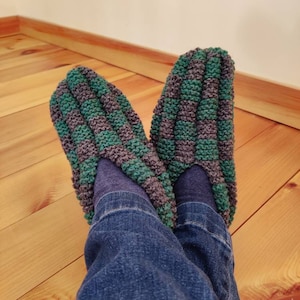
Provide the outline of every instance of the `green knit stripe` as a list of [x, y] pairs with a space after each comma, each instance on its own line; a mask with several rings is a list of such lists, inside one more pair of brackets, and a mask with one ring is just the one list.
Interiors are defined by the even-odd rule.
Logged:
[[55, 127], [58, 134], [60, 138], [62, 138], [68, 135], [69, 135], [69, 129], [66, 123], [62, 120], [57, 120], [54, 124]]
[[90, 129], [87, 125], [78, 125], [71, 134], [73, 140], [76, 146], [77, 146], [82, 142], [86, 140], [93, 140], [94, 138], [93, 134]]
[[157, 209], [157, 212], [159, 216], [162, 221], [167, 227], [172, 228], [173, 224], [172, 225], [172, 220], [174, 217], [174, 213], [173, 215], [171, 204], [168, 202], [162, 206]]
[[176, 140], [189, 141], [193, 141], [195, 140], [196, 130], [195, 124], [192, 122], [191, 122], [179, 120], [175, 122], [177, 123], [176, 124], [174, 130], [174, 135]]
[[227, 183], [232, 183], [236, 181], [235, 166], [234, 161], [232, 160], [222, 160], [220, 163], [222, 171], [224, 175], [225, 181]]
[[86, 120], [87, 122], [99, 116], [105, 116], [105, 114], [102, 110], [102, 106], [97, 98], [93, 99], [90, 99], [83, 102], [80, 107], [80, 111]]
[[73, 101], [73, 97], [70, 93], [66, 93], [62, 95], [59, 100], [60, 108], [61, 111], [63, 115], [63, 117], [66, 117], [67, 114], [74, 110], [78, 108], [78, 104], [77, 103]]
[[171, 72], [171, 74], [174, 74], [180, 76], [178, 77], [183, 77], [186, 73], [188, 65], [189, 67], [190, 62], [190, 58], [185, 55], [181, 55], [175, 64]]
[[159, 155], [159, 158], [163, 161], [170, 161], [174, 158], [175, 152], [175, 140], [161, 138], [158, 143], [156, 147], [156, 150]]
[[197, 120], [201, 121], [202, 120], [215, 120], [217, 119], [217, 115], [218, 101], [216, 98], [212, 98], [208, 99], [201, 99], [201, 101], [199, 101], [199, 104], [197, 112]]
[[158, 176], [157, 177], [162, 184], [163, 187], [167, 196], [167, 197], [172, 198], [174, 197], [173, 190], [170, 180], [169, 174], [166, 172], [164, 172]]
[[117, 131], [121, 128], [126, 124], [128, 124], [128, 121], [122, 111], [118, 110], [116, 110], [106, 115], [108, 121], [111, 125], [114, 130]]
[[181, 92], [180, 96], [182, 100], [188, 100], [198, 102], [198, 100], [201, 96], [202, 86], [202, 82], [198, 80], [189, 80], [187, 79], [182, 82], [181, 88], [180, 92]]
[[95, 140], [99, 150], [99, 152], [101, 152], [105, 149], [112, 146], [118, 145], [122, 145], [122, 143], [116, 132], [115, 132], [111, 130], [104, 130], [97, 134], [96, 133]]
[[205, 72], [204, 79], [212, 78], [216, 78], [219, 79], [221, 74], [221, 70], [220, 65], [221, 67], [221, 62], [220, 57], [209, 57], [206, 63], [206, 68]]
[[145, 141], [147, 140], [147, 137], [146, 137], [144, 129], [142, 123], [137, 123], [139, 124], [135, 124], [131, 125], [131, 127], [136, 137], [138, 137], [140, 140]]
[[87, 222], [90, 226], [92, 223], [92, 222], [94, 215], [94, 211], [89, 211], [91, 212], [85, 213], [84, 217], [87, 221]]
[[163, 113], [163, 117], [168, 118], [166, 119], [174, 120], [176, 119], [179, 108], [179, 103], [178, 99], [169, 98], [165, 98], [164, 103]]
[[233, 86], [233, 79], [224, 78], [221, 78], [219, 82], [220, 82], [219, 95], [219, 99], [222, 100], [227, 100], [232, 101], [233, 97], [233, 90], [232, 92]]
[[158, 136], [158, 135], [160, 131], [160, 125], [162, 118], [162, 117], [163, 116], [159, 115], [154, 114], [152, 118], [151, 129], [150, 129], [151, 131], [151, 135], [154, 136]]
[[142, 142], [139, 138], [133, 138], [125, 143], [124, 145], [126, 148], [127, 149], [134, 154], [139, 158], [141, 158], [145, 155], [150, 152], [150, 149], [144, 144]]
[[97, 173], [97, 167], [99, 159], [98, 157], [91, 157], [87, 159], [80, 163], [80, 170], [81, 174], [79, 183], [82, 185], [89, 184], [94, 184]]
[[217, 140], [211, 139], [199, 139], [196, 144], [196, 151], [195, 156], [197, 161], [212, 161], [217, 160], [219, 159], [219, 155], [218, 146]]
[[221, 184], [216, 184], [212, 185], [212, 188], [214, 196], [216, 203], [217, 208], [219, 212], [226, 212], [229, 210], [228, 191], [228, 190], [225, 183], [219, 183]]
[[154, 176], [154, 173], [148, 168], [145, 165], [140, 159], [136, 158], [133, 159], [126, 162], [121, 165], [121, 168], [125, 174], [126, 174], [139, 185], [141, 186], [147, 179]]
[[221, 120], [217, 122], [218, 130], [218, 138], [221, 142], [222, 141], [233, 139], [233, 122], [230, 120]]
[[69, 161], [72, 168], [72, 169], [76, 170], [74, 169], [79, 169], [79, 163], [77, 155], [75, 150], [72, 150], [67, 153], [66, 154], [68, 161]]
[[111, 93], [110, 89], [109, 88], [105, 79], [99, 76], [89, 81], [88, 82], [91, 88], [96, 94], [97, 98], [99, 99], [106, 94]]

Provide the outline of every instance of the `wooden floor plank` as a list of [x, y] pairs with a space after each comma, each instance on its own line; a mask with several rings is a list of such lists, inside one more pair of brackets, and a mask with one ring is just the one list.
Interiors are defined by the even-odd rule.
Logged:
[[160, 82], [144, 77], [140, 75], [136, 75], [127, 78], [123, 80], [119, 80], [114, 82], [114, 85], [118, 88], [127, 96], [129, 100], [131, 100], [131, 96], [135, 95], [139, 95], [143, 94], [146, 90], [159, 87], [161, 91], [162, 84]]
[[[86, 272], [86, 268], [83, 256], [68, 266], [61, 271], [50, 278], [23, 296], [18, 299], [21, 300], [30, 300], [53, 299], [75, 299], [78, 290], [84, 278]], [[63, 285], [61, 284], [63, 281]]]
[[38, 72], [54, 68], [57, 68], [61, 66], [73, 64], [79, 61], [88, 60], [85, 56], [62, 49], [58, 49], [54, 48], [53, 50], [46, 51], [46, 57], [42, 54], [45, 52], [40, 52], [27, 55], [23, 55], [22, 59], [18, 60], [14, 58], [3, 61], [5, 62], [4, 66], [0, 69], [0, 82], [4, 82], [9, 80], [18, 78]]
[[[6, 81], [11, 79], [9, 78], [15, 78], [17, 77], [12, 77], [13, 73], [9, 74], [18, 67], [21, 68], [25, 66], [25, 68], [30, 65], [34, 66], [36, 64], [47, 61], [47, 56], [55, 59], [65, 54], [69, 54], [67, 51], [59, 47], [52, 45], [46, 45], [46, 50], [38, 52], [34, 52], [34, 48], [28, 48], [27, 51], [33, 51], [28, 54], [24, 53], [14, 57], [8, 58], [1, 58], [2, 62], [0, 68], [1, 82]], [[23, 76], [22, 72], [19, 76]], [[26, 73], [23, 74], [26, 75]], [[18, 76], [18, 74], [15, 75]]]
[[50, 45], [46, 43], [36, 39], [30, 38], [20, 34], [19, 34], [4, 38], [0, 38], [0, 60], [5, 59], [14, 56], [18, 56], [18, 53], [21, 53], [21, 51], [25, 51], [29, 49], [32, 50], [38, 48], [36, 47], [48, 46]]
[[[9, 81], [4, 83], [0, 83], [0, 90], [1, 104], [0, 117], [24, 110], [34, 106], [49, 102], [51, 96], [60, 81], [66, 77], [67, 72], [79, 64], [77, 63], [54, 69], [36, 73], [22, 78]], [[107, 65], [106, 65], [93, 59], [94, 60], [82, 60], [78, 62], [87, 67], [98, 70], [104, 78], [111, 82], [129, 77], [134, 73]]]
[[[65, 196], [73, 192], [71, 177], [71, 169], [67, 160], [64, 154], [61, 153], [16, 173], [1, 179], [0, 208], [1, 213], [0, 224], [0, 230], [8, 226], [17, 222]], [[74, 197], [75, 202], [75, 194]]]
[[0, 118], [0, 129], [1, 127], [0, 136], [0, 150], [6, 143], [10, 143], [15, 140], [29, 134], [37, 131], [46, 130], [54, 126], [52, 124], [49, 117], [49, 103], [45, 103], [22, 111], [12, 114]]
[[1, 297], [4, 299], [16, 299], [29, 291], [77, 259], [82, 256], [85, 240], [87, 235], [88, 227], [84, 220], [81, 222], [77, 221], [82, 218], [81, 211], [76, 202], [70, 201], [65, 197], [17, 223], [0, 231], [1, 250], [0, 253], [0, 275]]
[[285, 184], [287, 180], [300, 169], [300, 131], [296, 129], [277, 124], [264, 131], [235, 152], [235, 156], [238, 187], [238, 207], [235, 219], [231, 228], [232, 233], [240, 226], [274, 194], [281, 186]]
[[22, 55], [23, 57], [39, 53], [41, 54], [44, 53], [51, 52], [55, 51], [53, 46], [45, 44], [46, 45], [38, 45], [33, 48], [33, 47], [22, 49], [12, 50], [9, 52], [5, 54], [1, 54], [0, 57], [1, 60], [4, 61], [11, 61], [15, 59], [18, 60]]
[[57, 134], [53, 128], [49, 128], [49, 129], [37, 131], [26, 135], [18, 139], [5, 144], [4, 146], [1, 146], [0, 153], [0, 179], [7, 176], [41, 161], [57, 154], [61, 153], [62, 149], [60, 143], [57, 138]]
[[235, 149], [238, 149], [265, 130], [275, 125], [275, 122], [247, 112], [239, 109], [234, 109], [234, 121], [235, 143]]
[[233, 235], [233, 241], [236, 264], [235, 272], [242, 300], [259, 299], [285, 299], [299, 299], [299, 294], [297, 298], [292, 295], [299, 293], [300, 286], [300, 209], [299, 201], [300, 199], [300, 172], [298, 172], [252, 219]]

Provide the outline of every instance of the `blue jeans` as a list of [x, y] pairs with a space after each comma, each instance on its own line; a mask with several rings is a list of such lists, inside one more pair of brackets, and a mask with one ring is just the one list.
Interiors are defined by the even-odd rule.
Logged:
[[223, 220], [215, 211], [205, 204], [194, 202], [183, 203], [178, 208], [178, 216], [177, 227], [173, 232], [162, 224], [150, 202], [136, 194], [121, 191], [106, 194], [98, 203], [88, 237], [85, 250], [85, 255], [88, 272], [77, 295], [78, 299], [156, 299], [239, 299], [233, 272], [233, 259], [231, 239]]

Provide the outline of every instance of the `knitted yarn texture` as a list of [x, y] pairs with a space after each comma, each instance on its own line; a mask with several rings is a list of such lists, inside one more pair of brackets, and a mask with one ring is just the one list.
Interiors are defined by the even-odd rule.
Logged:
[[60, 138], [62, 146], [71, 166], [73, 186], [89, 224], [91, 223], [94, 214], [93, 191], [97, 170], [98, 160], [103, 157], [110, 160], [117, 166], [130, 178], [145, 190], [163, 223], [173, 229], [176, 218], [176, 208], [174, 196], [170, 180], [163, 163], [158, 157], [152, 145], [147, 141], [141, 121], [124, 95], [114, 86], [88, 68], [78, 67], [68, 73], [66, 79], [61, 82], [53, 94], [50, 101], [50, 112], [52, 120]]
[[156, 148], [159, 158], [164, 162], [173, 185], [181, 174], [193, 165], [198, 163], [206, 172], [211, 184], [218, 211], [228, 226], [231, 224], [235, 212], [236, 202], [236, 192], [235, 169], [233, 157], [233, 89], [234, 63], [226, 51], [219, 48], [209, 48], [204, 50], [197, 48], [179, 57], [167, 79], [165, 87], [154, 111], [150, 133], [151, 141]]

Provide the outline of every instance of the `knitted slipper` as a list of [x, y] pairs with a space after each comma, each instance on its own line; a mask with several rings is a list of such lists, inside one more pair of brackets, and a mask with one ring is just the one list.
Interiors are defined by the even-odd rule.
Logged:
[[[67, 74], [67, 80], [70, 88], [75, 98], [80, 99], [82, 96], [82, 90], [77, 91], [78, 85], [73, 83], [74, 78], [80, 78], [81, 82], [80, 88], [87, 89], [100, 100], [98, 102], [100, 108], [105, 111], [108, 122], [112, 128], [119, 136], [123, 145], [146, 165], [154, 174], [156, 178], [149, 182], [148, 191], [144, 188], [148, 194], [161, 219], [167, 223], [166, 216], [170, 217], [172, 210], [173, 214], [173, 221], [175, 221], [176, 205], [168, 174], [163, 164], [159, 159], [155, 150], [152, 144], [148, 142], [144, 132], [142, 124], [137, 114], [135, 113], [126, 97], [114, 85], [107, 83], [105, 79], [99, 76], [92, 70], [84, 67], [78, 67]], [[94, 128], [94, 122], [90, 122], [90, 126], [93, 132], [97, 135], [97, 128]], [[158, 187], [155, 187], [154, 183], [157, 179], [160, 183]], [[110, 93], [106, 93], [106, 88], [110, 89]], [[87, 114], [85, 117], [88, 123], [89, 119]], [[159, 197], [154, 195], [158, 193], [162, 193]], [[113, 161], [120, 167], [116, 161]], [[162, 186], [164, 190], [160, 191]], [[72, 84], [75, 87], [72, 89]], [[108, 156], [107, 158], [112, 159]]]
[[[159, 160], [155, 152], [144, 144], [145, 138], [140, 121], [136, 118], [131, 119], [132, 129], [120, 107], [119, 103], [126, 107], [126, 111], [131, 117], [133, 111], [129, 112], [127, 100], [124, 96], [120, 97], [120, 92], [116, 93], [109, 90], [112, 86], [108, 84], [101, 78], [97, 87], [99, 98], [93, 93], [86, 78], [80, 71], [84, 73], [88, 70], [82, 67], [71, 71], [67, 76], [67, 80], [60, 83], [51, 101], [51, 116], [57, 129], [62, 122], [61, 118], [57, 118], [57, 101], [66, 125], [72, 138], [73, 144], [77, 157], [79, 168], [79, 180], [72, 180], [78, 184], [76, 191], [77, 196], [80, 200], [90, 223], [93, 212], [93, 189], [98, 161], [102, 157], [108, 158], [122, 169], [124, 173], [144, 188], [153, 204], [157, 210], [160, 217], [167, 226], [172, 227], [175, 221], [175, 204], [173, 194], [169, 184], [167, 184], [168, 176], [163, 165]], [[73, 174], [78, 172], [78, 166], [71, 163]], [[65, 136], [58, 130], [62, 141]], [[167, 189], [163, 189], [162, 179]], [[67, 154], [68, 149], [63, 148]]]
[[[179, 58], [174, 67], [167, 80], [166, 86], [155, 110], [151, 130], [151, 140], [157, 148], [158, 155], [164, 162], [170, 175], [172, 185], [182, 173], [194, 164], [202, 166], [206, 171], [211, 183], [218, 211], [223, 217], [228, 226], [233, 218], [230, 215], [229, 208], [228, 187], [225, 181], [224, 167], [232, 168], [226, 163], [222, 164], [226, 151], [222, 151], [222, 157], [220, 157], [218, 125], [218, 113], [220, 109], [218, 99], [218, 80], [221, 74], [220, 69], [220, 60], [217, 56], [221, 49], [209, 49], [205, 50], [197, 49], [189, 52]], [[177, 72], [178, 66], [181, 72]]]

